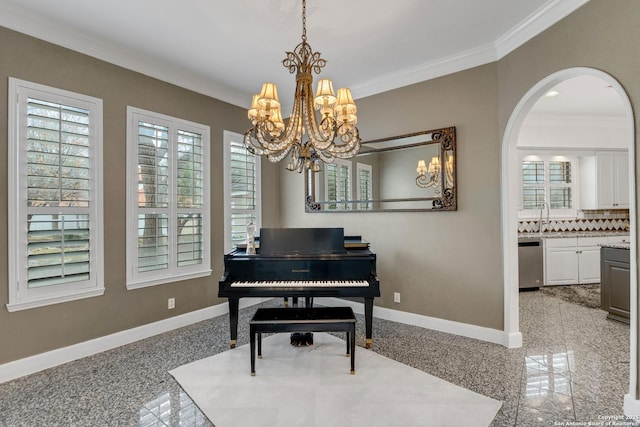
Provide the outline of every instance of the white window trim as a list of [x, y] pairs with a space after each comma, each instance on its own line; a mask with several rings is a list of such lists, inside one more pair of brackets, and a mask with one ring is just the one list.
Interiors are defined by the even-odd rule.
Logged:
[[[127, 261], [126, 288], [130, 290], [191, 279], [210, 276], [212, 272], [211, 267], [211, 244], [210, 175], [210, 126], [200, 124], [134, 107], [127, 106], [127, 160], [126, 164], [127, 176], [127, 206], [126, 219], [127, 223], [126, 256]], [[137, 139], [138, 131], [138, 120], [141, 116], [151, 123], [169, 125], [171, 135], [174, 140], [178, 129], [197, 133], [203, 136], [203, 157], [204, 161], [203, 182], [204, 203], [202, 209], [203, 243], [202, 264], [179, 267], [175, 266], [175, 241], [170, 242], [171, 264], [168, 269], [145, 272], [141, 273], [137, 271], [138, 261], [138, 176], [137, 165], [138, 143]], [[173, 214], [168, 220], [173, 220], [177, 214], [174, 203], [175, 199], [170, 199]], [[170, 197], [174, 196], [175, 192], [171, 190]], [[175, 188], [175, 181], [170, 184]]]
[[[223, 133], [223, 153], [224, 195], [224, 252], [227, 253], [232, 250], [233, 246], [231, 232], [231, 218], [233, 211], [231, 207], [231, 173], [230, 175], [231, 145], [231, 141], [244, 141], [244, 135], [234, 132], [225, 130]], [[257, 155], [256, 164], [256, 207], [255, 211], [256, 223], [256, 233], [260, 230], [262, 222], [261, 173], [261, 158]]]
[[[579, 210], [580, 202], [580, 182], [579, 159], [574, 156], [564, 156], [540, 154], [525, 154], [519, 156], [519, 160], [518, 165], [520, 181], [519, 190], [519, 196], [518, 217], [522, 219], [539, 218], [541, 214], [539, 209], [523, 209], [523, 192], [524, 184], [522, 178], [522, 165], [523, 161], [535, 161], [537, 160], [545, 162], [545, 174], [549, 174], [547, 166], [550, 161], [571, 161], [571, 177], [572, 199], [573, 209], [549, 209], [549, 218], [576, 218]], [[549, 195], [550, 182], [545, 182], [545, 198]], [[546, 218], [546, 210], [542, 214]]]
[[[104, 295], [103, 205], [102, 196], [103, 171], [102, 166], [103, 117], [103, 104], [101, 99], [9, 77], [8, 105], [8, 188], [9, 203], [8, 216], [8, 232], [9, 254], [8, 261], [9, 301], [6, 307], [9, 312], [34, 308], [96, 296]], [[92, 136], [90, 161], [93, 174], [91, 181], [90, 224], [90, 280], [33, 289], [29, 289], [26, 283], [26, 265], [25, 256], [19, 256], [27, 253], [26, 244], [26, 206], [24, 194], [26, 187], [24, 151], [20, 149], [20, 121], [24, 113], [21, 107], [28, 97], [38, 97], [47, 101], [84, 108], [91, 112], [90, 132]]]
[[[348, 193], [346, 196], [346, 200], [336, 200], [338, 201], [329, 200], [328, 196], [329, 194], [329, 179], [325, 169], [324, 178], [324, 182], [325, 200], [338, 204], [342, 204], [346, 205], [346, 210], [353, 209], [352, 203], [353, 197], [353, 164], [351, 161], [335, 158], [333, 164], [346, 166], [348, 170], [347, 174], [349, 178], [349, 184]], [[328, 203], [326, 210], [333, 210], [328, 207]], [[335, 209], [338, 210], [345, 210], [343, 209]]]

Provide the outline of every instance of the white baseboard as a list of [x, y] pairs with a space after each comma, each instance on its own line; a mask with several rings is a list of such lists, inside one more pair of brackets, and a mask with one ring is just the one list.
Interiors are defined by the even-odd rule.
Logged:
[[[229, 313], [228, 302], [218, 305], [180, 315], [112, 334], [14, 361], [0, 365], [0, 383], [5, 382], [101, 352], [115, 348], [195, 323]], [[240, 301], [240, 308], [258, 304], [269, 299], [248, 298]]]
[[502, 344], [506, 347], [511, 349], [512, 348], [521, 348], [523, 345], [523, 337], [521, 332], [513, 333], [508, 333], [504, 332], [505, 341]]
[[631, 394], [627, 394], [624, 397], [623, 412], [625, 416], [630, 417], [636, 420], [640, 420], [640, 400], [635, 399]]
[[[502, 345], [509, 348], [515, 348], [522, 346], [522, 333], [508, 334], [504, 331], [478, 326], [447, 320], [374, 306], [373, 311], [373, 317], [421, 327], [471, 338], [494, 343]], [[356, 313], [364, 314], [364, 305], [363, 303], [335, 298], [314, 298], [314, 302], [320, 305], [346, 305], [351, 306]]]
[[[5, 382], [101, 352], [115, 348], [198, 322], [227, 314], [229, 310], [228, 303], [221, 304], [137, 327], [69, 346], [10, 362], [0, 365], [0, 383]], [[379, 307], [374, 307], [373, 316], [378, 318], [417, 326], [503, 345], [510, 348], [521, 346], [522, 342], [522, 337], [521, 333], [511, 334], [498, 330]], [[314, 298], [314, 302], [320, 305], [350, 305], [356, 313], [364, 314], [364, 307], [363, 303], [335, 298]], [[269, 300], [271, 298], [246, 298], [240, 300], [240, 309]], [[640, 402], [636, 400], [630, 400], [638, 409], [640, 415]], [[627, 407], [627, 400], [625, 396], [625, 415]]]

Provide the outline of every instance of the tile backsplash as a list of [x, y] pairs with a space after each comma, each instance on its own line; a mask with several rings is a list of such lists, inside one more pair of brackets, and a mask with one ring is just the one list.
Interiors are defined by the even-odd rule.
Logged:
[[[629, 229], [629, 211], [626, 209], [610, 210], [582, 210], [582, 218], [556, 219], [550, 219], [549, 224], [545, 224], [545, 231], [557, 232], [586, 231], [625, 231]], [[518, 233], [539, 233], [539, 219], [535, 218], [529, 218], [518, 220]]]

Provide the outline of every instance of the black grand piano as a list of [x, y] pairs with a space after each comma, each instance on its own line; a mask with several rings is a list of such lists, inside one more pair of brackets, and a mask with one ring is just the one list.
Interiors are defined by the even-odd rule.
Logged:
[[240, 247], [224, 256], [224, 273], [219, 282], [218, 296], [228, 298], [230, 320], [231, 348], [235, 347], [237, 340], [237, 332], [239, 299], [245, 297], [283, 297], [304, 298], [308, 301], [314, 297], [355, 297], [364, 299], [365, 319], [366, 347], [370, 349], [372, 341], [372, 314], [374, 297], [380, 296], [379, 282], [376, 275], [376, 255], [369, 250], [369, 245], [358, 237], [345, 237], [343, 228], [261, 228], [258, 241], [259, 245], [254, 255], [248, 255], [245, 247]]

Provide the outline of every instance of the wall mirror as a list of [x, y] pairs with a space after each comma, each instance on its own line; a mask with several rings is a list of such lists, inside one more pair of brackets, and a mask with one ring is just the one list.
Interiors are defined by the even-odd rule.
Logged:
[[449, 211], [457, 209], [456, 186], [456, 135], [455, 126], [362, 142], [361, 152], [353, 159], [336, 159], [333, 163], [323, 164], [320, 172], [305, 171], [305, 211], [310, 212], [369, 212], [392, 211]]

